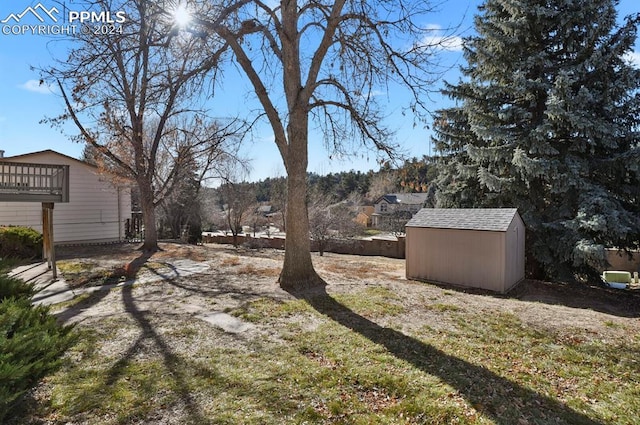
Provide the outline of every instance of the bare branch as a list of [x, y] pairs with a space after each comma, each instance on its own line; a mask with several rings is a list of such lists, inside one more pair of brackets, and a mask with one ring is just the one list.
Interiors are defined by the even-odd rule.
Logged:
[[[116, 0], [120, 10], [126, 10], [127, 20], [122, 25], [122, 33], [97, 37], [81, 34], [73, 40], [73, 50], [66, 61], [60, 61], [60, 66], [42, 72], [58, 83], [67, 108], [67, 113], [48, 121], [54, 125], [72, 119], [86, 143], [90, 144], [103, 159], [104, 166], [135, 180], [139, 189], [145, 222], [145, 250], [157, 248], [157, 236], [155, 232], [155, 207], [183, 187], [186, 178], [196, 186], [190, 187], [196, 194], [202, 178], [216, 165], [211, 162], [224, 158], [226, 149], [242, 138], [238, 133], [246, 130], [246, 124], [236, 120], [220, 123], [210, 118], [204, 106], [206, 96], [193, 96], [200, 93], [210, 71], [218, 66], [229, 46], [217, 37], [201, 37], [189, 32], [177, 33], [168, 18], [164, 2], [145, 0]], [[111, 0], [95, 0], [95, 5], [111, 10]]]

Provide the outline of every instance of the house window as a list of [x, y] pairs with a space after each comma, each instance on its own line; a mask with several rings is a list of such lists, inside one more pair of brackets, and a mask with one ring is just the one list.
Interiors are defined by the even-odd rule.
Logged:
[[387, 204], [385, 203], [381, 203], [380, 206], [380, 212], [387, 212]]

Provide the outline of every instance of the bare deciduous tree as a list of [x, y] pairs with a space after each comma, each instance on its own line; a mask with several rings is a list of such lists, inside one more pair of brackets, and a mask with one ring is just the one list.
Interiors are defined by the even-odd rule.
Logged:
[[406, 225], [412, 217], [412, 212], [405, 208], [398, 208], [380, 218], [381, 222], [378, 229], [388, 232], [397, 238], [398, 237], [404, 235], [406, 231], [405, 229]]
[[238, 182], [229, 180], [221, 186], [221, 192], [225, 206], [225, 214], [229, 228], [233, 236], [233, 243], [236, 248], [238, 246], [237, 235], [242, 232], [244, 222], [248, 217], [252, 209], [256, 204], [256, 198], [254, 189], [249, 183], [243, 182]]
[[279, 280], [281, 287], [296, 290], [325, 284], [314, 271], [310, 253], [309, 222], [306, 202], [309, 126], [312, 121], [322, 129], [328, 150], [342, 155], [360, 144], [372, 146], [380, 152], [393, 157], [397, 149], [392, 140], [392, 134], [383, 124], [383, 114], [377, 102], [377, 92], [389, 89], [390, 85], [402, 84], [412, 92], [414, 100], [410, 106], [415, 111], [424, 106], [422, 95], [432, 86], [435, 54], [433, 34], [426, 25], [425, 18], [431, 10], [428, 2], [403, 0], [308, 0], [304, 1], [282, 0], [276, 4], [262, 0], [224, 0], [217, 3], [216, 15], [197, 20], [197, 24], [218, 35], [228, 44], [240, 69], [248, 79], [270, 125], [287, 173], [286, 249], [283, 267]]
[[329, 203], [323, 198], [317, 199], [309, 205], [310, 237], [315, 242], [319, 255], [323, 256], [325, 250], [330, 242], [334, 237], [335, 230], [332, 228], [332, 224], [335, 224], [331, 209]]
[[367, 195], [368, 200], [373, 203], [381, 197], [387, 194], [397, 192], [399, 187], [399, 179], [395, 170], [385, 170], [387, 171], [382, 171], [372, 177]]
[[280, 219], [278, 225], [282, 232], [286, 232], [286, 221], [287, 199], [287, 187], [286, 179], [281, 178], [279, 175], [272, 179], [271, 189], [269, 195], [271, 204], [275, 210], [276, 216]]
[[196, 172], [202, 180], [216, 160], [232, 151], [229, 143], [242, 127], [236, 119], [225, 123], [208, 117], [200, 96], [207, 74], [217, 66], [226, 47], [222, 41], [179, 32], [169, 13], [173, 1], [125, 0], [87, 0], [87, 7], [105, 10], [121, 10], [126, 12], [126, 20], [115, 33], [96, 36], [83, 32], [73, 39], [74, 46], [66, 60], [60, 60], [58, 66], [44, 71], [45, 77], [56, 81], [66, 104], [66, 113], [48, 120], [55, 125], [71, 120], [81, 132], [77, 140], [95, 147], [97, 163], [133, 181], [138, 185], [145, 227], [144, 251], [158, 250], [155, 207], [170, 194], [186, 173]]
[[256, 233], [265, 229], [269, 234], [269, 219], [265, 215], [260, 209], [260, 205], [257, 203], [255, 203], [248, 217], [252, 228], [253, 237], [256, 238]]
[[327, 248], [333, 243], [350, 239], [358, 235], [362, 230], [362, 226], [355, 222], [354, 215], [345, 203], [332, 203], [329, 197], [316, 194], [312, 194], [309, 204], [310, 235], [315, 244], [321, 257]]

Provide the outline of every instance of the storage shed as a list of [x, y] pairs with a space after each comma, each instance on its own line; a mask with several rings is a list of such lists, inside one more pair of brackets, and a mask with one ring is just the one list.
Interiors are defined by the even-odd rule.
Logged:
[[446, 283], [468, 287], [480, 288], [505, 293], [524, 278], [525, 270], [525, 227], [523, 222], [515, 208], [485, 209], [443, 209], [423, 208], [406, 225], [406, 275], [408, 279]]

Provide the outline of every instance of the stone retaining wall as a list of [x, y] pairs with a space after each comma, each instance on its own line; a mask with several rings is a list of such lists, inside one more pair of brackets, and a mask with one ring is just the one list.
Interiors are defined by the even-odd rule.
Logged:
[[[325, 251], [336, 253], [369, 256], [382, 256], [392, 258], [405, 258], [405, 238], [401, 237], [396, 240], [377, 239], [333, 241], [329, 245]], [[265, 248], [284, 249], [285, 243], [285, 239], [281, 237], [263, 238], [253, 238], [247, 235], [238, 235], [237, 240], [239, 245], [246, 245], [255, 248]], [[203, 236], [203, 243], [233, 244], [233, 236], [217, 235], [213, 236], [207, 235]], [[312, 251], [317, 251], [317, 245], [312, 240], [311, 247]]]
[[[391, 240], [371, 238], [371, 239], [336, 241], [329, 244], [329, 247], [324, 251], [336, 253], [369, 256], [382, 256], [392, 258], [405, 258], [405, 237], [399, 237], [398, 240]], [[609, 270], [617, 270], [633, 272], [640, 271], [640, 252], [632, 253], [631, 257], [622, 251], [611, 249], [607, 249], [607, 259], [610, 264]], [[249, 235], [238, 235], [238, 245], [246, 245], [255, 248], [263, 248], [284, 249], [285, 243], [284, 237], [259, 238], [253, 238]], [[203, 236], [203, 243], [233, 244], [233, 237], [229, 235], [220, 235], [210, 236]], [[315, 244], [312, 240], [312, 250], [317, 251]]]

